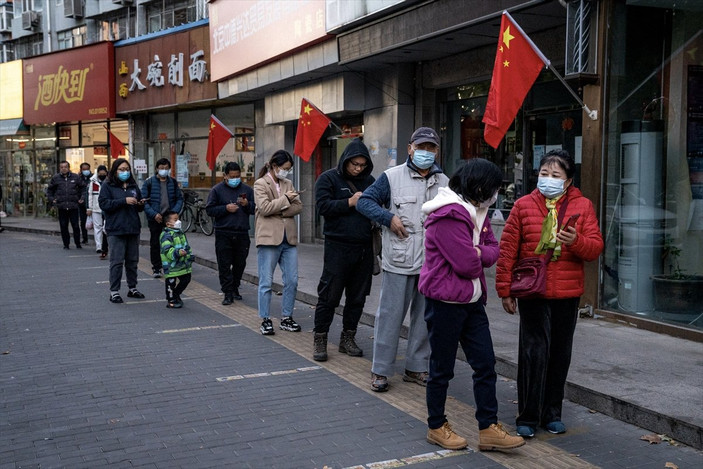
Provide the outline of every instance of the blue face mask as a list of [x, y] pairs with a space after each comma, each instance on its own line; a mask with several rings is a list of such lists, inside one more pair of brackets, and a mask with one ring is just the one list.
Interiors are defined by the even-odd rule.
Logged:
[[89, 170], [85, 170], [81, 172], [83, 173], [82, 174], [87, 177], [91, 175], [90, 171]]
[[241, 182], [241, 178], [234, 178], [230, 179], [227, 179], [227, 183], [230, 187], [234, 188], [238, 187]]
[[163, 178], [164, 178], [169, 175], [170, 170], [168, 169], [159, 169], [158, 171], [158, 175]]
[[426, 169], [430, 168], [433, 164], [435, 160], [435, 153], [425, 150], [415, 149], [412, 157], [412, 161], [415, 166], [420, 169]]
[[560, 195], [564, 192], [564, 186], [565, 180], [556, 178], [546, 177], [538, 177], [538, 181], [537, 186], [538, 190], [547, 198], [551, 199], [556, 197]]
[[119, 171], [118, 170], [117, 175], [121, 182], [122, 181], [127, 181], [130, 177], [130, 172], [128, 171]]

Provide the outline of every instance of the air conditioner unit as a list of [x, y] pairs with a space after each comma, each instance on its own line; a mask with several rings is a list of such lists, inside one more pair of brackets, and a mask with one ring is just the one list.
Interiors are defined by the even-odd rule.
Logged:
[[64, 0], [64, 17], [80, 18], [84, 17], [84, 10], [85, 6], [84, 4], [84, 0]]
[[31, 30], [39, 24], [39, 16], [38, 12], [34, 11], [26, 11], [22, 13], [22, 28], [25, 30]]

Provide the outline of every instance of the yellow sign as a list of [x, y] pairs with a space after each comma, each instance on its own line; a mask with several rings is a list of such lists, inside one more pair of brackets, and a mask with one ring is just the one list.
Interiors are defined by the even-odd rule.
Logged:
[[38, 79], [39, 83], [39, 90], [34, 107], [35, 111], [39, 109], [39, 105], [48, 106], [61, 102], [70, 103], [83, 100], [87, 75], [91, 68], [72, 70], [65, 70], [62, 64], [55, 74], [40, 75]]
[[3, 90], [0, 94], [0, 120], [22, 118], [23, 116], [23, 85], [22, 60], [18, 60], [6, 63], [0, 63], [0, 90]]

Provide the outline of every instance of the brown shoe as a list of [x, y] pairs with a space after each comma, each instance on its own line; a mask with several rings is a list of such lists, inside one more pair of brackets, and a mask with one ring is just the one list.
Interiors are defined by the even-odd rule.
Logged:
[[386, 376], [378, 375], [372, 372], [372, 379], [371, 386], [373, 391], [378, 392], [383, 392], [387, 391], [389, 386], [388, 384], [388, 380]]
[[427, 372], [414, 372], [405, 370], [402, 380], [406, 382], [411, 382], [419, 385], [425, 387], [427, 386], [428, 374]]
[[519, 436], [511, 436], [508, 432], [504, 430], [501, 424], [497, 423], [498, 424], [491, 424], [490, 427], [479, 431], [479, 450], [484, 451], [504, 450], [517, 448], [524, 445], [525, 443], [524, 439]]
[[458, 450], [467, 447], [468, 443], [466, 439], [454, 433], [449, 423], [445, 422], [442, 427], [435, 429], [429, 429], [427, 435], [427, 442], [438, 445], [446, 449], [453, 450]]

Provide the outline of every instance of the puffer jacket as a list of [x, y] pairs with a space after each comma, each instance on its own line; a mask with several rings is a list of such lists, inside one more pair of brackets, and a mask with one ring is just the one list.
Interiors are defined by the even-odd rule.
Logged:
[[[165, 227], [160, 236], [160, 254], [165, 278], [171, 278], [187, 274], [192, 272], [193, 255], [191, 246], [189, 245], [185, 234], [180, 230], [168, 227]], [[180, 255], [181, 248], [187, 253], [183, 256]]]
[[54, 175], [50, 181], [47, 190], [47, 199], [52, 202], [55, 201], [55, 204], [58, 209], [78, 209], [79, 205], [79, 200], [82, 200], [85, 190], [85, 185], [79, 175], [75, 173], [69, 172], [65, 175], [59, 173]]
[[132, 179], [127, 183], [127, 187], [123, 187], [121, 182], [116, 183], [110, 183], [108, 177], [102, 186], [99, 195], [99, 205], [104, 215], [105, 221], [105, 231], [110, 236], [133, 235], [138, 235], [141, 231], [141, 224], [139, 212], [143, 211], [144, 206], [139, 204], [135, 205], [129, 205], [126, 200], [127, 197], [135, 197], [138, 201], [142, 199], [141, 192], [136, 184]]
[[[583, 196], [579, 189], [570, 186], [565, 194], [557, 203], [557, 212], [567, 197], [569, 201], [563, 220], [575, 214], [581, 214], [576, 224], [577, 240], [570, 246], [562, 245], [561, 254], [556, 261], [548, 262], [547, 277], [547, 290], [544, 298], [552, 299], [579, 298], [584, 292], [584, 262], [596, 260], [603, 249], [604, 245], [596, 215], [591, 201]], [[496, 289], [499, 296], [505, 298], [510, 296], [511, 271], [519, 259], [537, 256], [534, 251], [540, 239], [543, 222], [548, 213], [544, 196], [536, 189], [533, 192], [517, 200], [509, 216], [500, 240], [500, 253], [496, 270]]]

